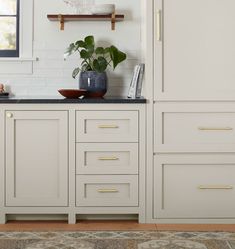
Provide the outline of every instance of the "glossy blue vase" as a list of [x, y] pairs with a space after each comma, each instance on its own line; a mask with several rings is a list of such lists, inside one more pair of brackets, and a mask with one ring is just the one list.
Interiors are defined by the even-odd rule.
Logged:
[[106, 94], [108, 85], [108, 81], [106, 72], [100, 73], [99, 73], [95, 71], [84, 71], [86, 72], [81, 72], [79, 78], [79, 87], [80, 89], [84, 89], [88, 91], [88, 97], [102, 97]]

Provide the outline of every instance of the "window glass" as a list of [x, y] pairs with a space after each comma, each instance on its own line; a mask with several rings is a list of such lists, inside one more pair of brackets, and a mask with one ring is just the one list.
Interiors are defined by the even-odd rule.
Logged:
[[0, 0], [0, 15], [16, 15], [17, 13], [17, 0]]
[[0, 56], [3, 57], [15, 57], [19, 56], [19, 0], [0, 0]]

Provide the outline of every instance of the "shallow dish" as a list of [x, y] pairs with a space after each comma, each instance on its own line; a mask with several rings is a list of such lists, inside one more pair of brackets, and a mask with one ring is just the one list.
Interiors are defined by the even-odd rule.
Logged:
[[91, 9], [91, 13], [95, 15], [106, 15], [111, 14], [115, 12], [115, 4], [96, 4], [92, 6]]
[[0, 92], [0, 98], [4, 98], [9, 96], [9, 93], [7, 92]]
[[87, 92], [87, 90], [81, 89], [61, 89], [57, 91], [63, 96], [67, 98], [74, 99], [78, 98], [82, 96], [86, 96]]

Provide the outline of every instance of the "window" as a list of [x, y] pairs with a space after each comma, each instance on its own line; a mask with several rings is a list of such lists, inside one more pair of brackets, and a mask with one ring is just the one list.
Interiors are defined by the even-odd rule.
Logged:
[[19, 57], [19, 8], [20, 0], [0, 0], [0, 57]]

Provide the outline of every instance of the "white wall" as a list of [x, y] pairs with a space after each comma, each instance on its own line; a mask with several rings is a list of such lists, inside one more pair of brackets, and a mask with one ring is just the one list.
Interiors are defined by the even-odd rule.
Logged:
[[73, 22], [65, 23], [65, 31], [59, 31], [59, 22], [50, 22], [47, 18], [47, 14], [67, 13], [70, 11], [63, 2], [63, 0], [35, 0], [34, 7], [34, 31], [33, 56], [39, 58], [39, 61], [33, 62], [33, 73], [28, 75], [14, 74], [14, 70], [11, 74], [0, 74], [0, 82], [7, 84], [14, 95], [56, 95], [59, 88], [77, 88], [78, 82], [71, 77], [72, 71], [76, 66], [80, 59], [75, 56], [70, 57], [67, 61], [63, 61], [63, 54], [68, 44], [76, 40], [83, 38], [87, 35], [94, 35], [96, 40], [101, 44], [103, 40], [115, 45], [121, 50], [127, 53], [127, 61], [119, 65], [115, 72], [108, 71], [110, 87], [107, 95], [118, 96], [127, 94], [128, 88], [132, 75], [134, 65], [140, 62], [141, 58], [141, 0], [116, 0], [108, 1], [96, 0], [96, 3], [116, 3], [117, 12], [125, 14], [125, 21], [116, 23], [116, 31], [111, 31], [111, 26], [110, 22]]

